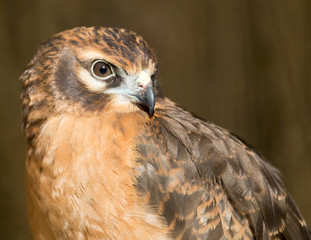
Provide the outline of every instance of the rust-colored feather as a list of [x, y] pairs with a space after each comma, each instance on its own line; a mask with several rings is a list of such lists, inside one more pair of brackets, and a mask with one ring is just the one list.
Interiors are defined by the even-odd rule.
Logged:
[[[224, 129], [195, 117], [162, 96], [155, 74], [157, 67], [157, 60], [145, 41], [133, 32], [123, 29], [91, 27], [79, 27], [55, 35], [41, 45], [22, 76], [23, 86], [21, 98], [23, 125], [28, 145], [26, 160], [26, 174], [29, 217], [34, 239], [145, 239], [207, 239], [211, 240], [226, 239], [311, 239], [306, 224], [294, 202], [286, 190], [275, 169], [249, 147]], [[110, 70], [108, 78], [95, 75], [93, 65], [100, 61]], [[157, 101], [154, 110], [154, 97]]]

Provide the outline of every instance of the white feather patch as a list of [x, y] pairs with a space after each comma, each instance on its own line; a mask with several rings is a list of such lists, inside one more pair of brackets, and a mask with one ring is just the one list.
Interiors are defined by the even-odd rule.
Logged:
[[80, 69], [78, 75], [80, 79], [85, 85], [88, 89], [95, 91], [101, 91], [105, 89], [107, 84], [105, 81], [103, 81], [96, 79], [92, 76], [88, 70], [84, 69]]

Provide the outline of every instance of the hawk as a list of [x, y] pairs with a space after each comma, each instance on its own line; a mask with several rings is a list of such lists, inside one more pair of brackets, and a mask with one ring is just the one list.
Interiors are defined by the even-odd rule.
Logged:
[[29, 218], [34, 239], [186, 239], [293, 239], [300, 240], [311, 239], [306, 223], [278, 175], [278, 171], [247, 145], [226, 130], [196, 117], [162, 95], [157, 79], [157, 59], [143, 38], [132, 32], [124, 29], [96, 27], [78, 27], [55, 35], [41, 45], [21, 77], [23, 84], [21, 99], [24, 130], [28, 146], [26, 156], [26, 175]]

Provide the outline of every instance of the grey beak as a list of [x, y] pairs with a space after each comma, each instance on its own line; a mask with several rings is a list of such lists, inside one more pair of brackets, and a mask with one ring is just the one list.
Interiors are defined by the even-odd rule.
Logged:
[[139, 103], [144, 107], [148, 109], [145, 110], [147, 110], [150, 117], [152, 116], [154, 112], [155, 102], [155, 95], [152, 84], [150, 81], [148, 84], [144, 86], [142, 90], [139, 92], [138, 96], [137, 96], [140, 101]]

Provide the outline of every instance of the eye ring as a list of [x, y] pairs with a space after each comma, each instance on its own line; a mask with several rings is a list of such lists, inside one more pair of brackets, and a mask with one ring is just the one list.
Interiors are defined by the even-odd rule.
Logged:
[[103, 60], [97, 60], [92, 63], [91, 70], [93, 76], [99, 79], [104, 80], [108, 79], [116, 75], [115, 74], [113, 70], [113, 69], [110, 64]]

